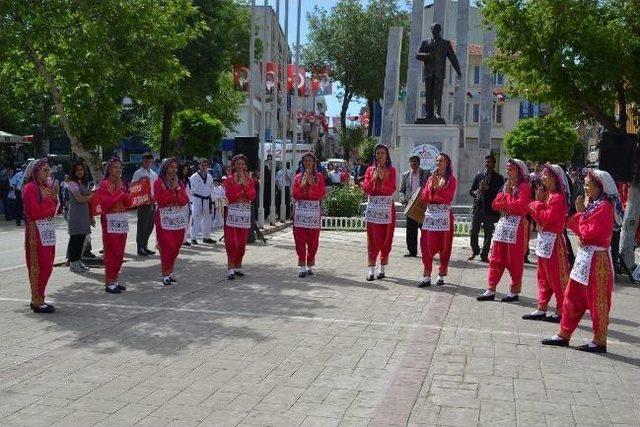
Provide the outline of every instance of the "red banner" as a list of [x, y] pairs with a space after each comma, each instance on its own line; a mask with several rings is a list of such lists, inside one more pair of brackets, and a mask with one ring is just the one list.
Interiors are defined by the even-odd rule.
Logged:
[[248, 67], [243, 65], [234, 65], [233, 67], [234, 89], [242, 91], [249, 91], [249, 85], [251, 80], [251, 76], [250, 71]]
[[266, 62], [266, 77], [265, 86], [267, 95], [274, 95], [278, 89], [280, 64], [276, 62]]
[[139, 207], [139, 206], [152, 203], [153, 201], [151, 194], [151, 190], [150, 181], [148, 178], [144, 178], [131, 184], [129, 190], [131, 203], [129, 207], [131, 209]]
[[287, 89], [288, 93], [293, 94], [294, 86], [297, 86], [299, 96], [306, 96], [306, 67], [298, 67], [296, 72], [296, 66], [293, 64], [289, 64], [287, 67]]
[[101, 203], [100, 199], [99, 194], [98, 192], [94, 191], [92, 196], [89, 202], [90, 213], [91, 217], [101, 216]]
[[332, 95], [332, 87], [331, 70], [330, 66], [313, 66], [311, 74], [311, 88], [313, 96], [317, 96]]

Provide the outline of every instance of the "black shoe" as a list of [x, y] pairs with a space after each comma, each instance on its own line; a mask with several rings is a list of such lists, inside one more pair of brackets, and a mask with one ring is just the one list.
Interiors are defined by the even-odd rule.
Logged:
[[36, 306], [32, 304], [31, 303], [31, 308], [34, 313], [54, 313], [55, 309], [53, 305], [45, 304], [42, 305], [44, 306]]
[[519, 301], [519, 297], [516, 293], [516, 295], [510, 296], [508, 295], [502, 298], [501, 301], [502, 302], [514, 302]]
[[567, 347], [568, 347], [569, 343], [569, 341], [564, 339], [558, 339], [549, 338], [541, 340], [541, 344], [550, 346]]
[[368, 281], [374, 281], [375, 278], [373, 274], [369, 274], [366, 279]]
[[99, 258], [96, 255], [91, 252], [88, 252], [82, 255], [83, 258], [91, 259], [94, 259]]
[[607, 347], [605, 346], [598, 346], [600, 345], [594, 346], [590, 346], [587, 344], [579, 346], [575, 348], [577, 349], [575, 350], [592, 353], [606, 353], [607, 351]]
[[441, 278], [437, 280], [436, 284], [437, 286], [441, 286], [445, 285], [445, 283], [444, 279]]
[[526, 314], [522, 316], [522, 319], [527, 320], [545, 320], [548, 318], [547, 317], [546, 313], [535, 314], [531, 313], [532, 314]]
[[314, 274], [312, 270], [311, 269], [307, 269], [306, 272], [306, 274], [310, 276]]
[[234, 275], [240, 277], [244, 277], [245, 275], [242, 271], [238, 270], [234, 270]]
[[301, 271], [298, 274], [298, 276], [299, 278], [303, 278], [307, 276], [307, 275], [306, 271]]
[[417, 257], [417, 254], [411, 253], [407, 253], [402, 256], [406, 257]]
[[138, 256], [142, 256], [144, 257], [148, 256], [147, 252], [143, 249], [139, 249], [137, 250], [137, 254]]
[[385, 278], [386, 277], [385, 273], [380, 273], [375, 277], [380, 280]]
[[476, 298], [477, 301], [494, 301], [495, 299], [495, 294], [489, 295], [484, 295], [484, 294], [477, 297]]
[[149, 248], [144, 248], [143, 250], [145, 251], [147, 255], [155, 255], [156, 253], [157, 252], [147, 249]]
[[216, 240], [208, 238], [207, 239], [203, 239], [203, 243], [210, 244], [215, 244], [216, 242]]
[[119, 284], [117, 284], [116, 287], [118, 289], [122, 292], [126, 291], [127, 290], [126, 286]]
[[431, 285], [431, 281], [426, 281], [424, 280], [420, 282], [418, 286], [420, 288], [430, 287]]
[[122, 292], [118, 287], [110, 288], [109, 286], [105, 286], [105, 292], [113, 294], [118, 294]]
[[165, 286], [173, 285], [172, 284], [172, 282], [170, 278], [163, 278], [162, 280], [162, 284]]
[[192, 245], [198, 245], [198, 243], [196, 239], [192, 239], [191, 242]]
[[472, 255], [467, 258], [467, 260], [469, 260], [470, 261], [475, 259], [478, 254], [477, 253], [473, 253]]
[[177, 280], [172, 276], [169, 277], [169, 278], [172, 283], [177, 283]]
[[228, 280], [234, 280], [235, 278], [235, 274], [229, 274], [228, 276]]
[[187, 241], [183, 243], [183, 246], [188, 247], [192, 246], [191, 245], [191, 243]]
[[556, 324], [560, 323], [561, 319], [561, 316], [556, 314], [554, 314], [552, 315], [547, 316], [542, 320], [544, 320], [551, 323], [556, 323]]
[[20, 221], [16, 221], [16, 225], [19, 226], [23, 225], [22, 224], [22, 222]]
[[488, 256], [481, 256], [481, 262], [488, 263], [489, 263], [489, 259]]

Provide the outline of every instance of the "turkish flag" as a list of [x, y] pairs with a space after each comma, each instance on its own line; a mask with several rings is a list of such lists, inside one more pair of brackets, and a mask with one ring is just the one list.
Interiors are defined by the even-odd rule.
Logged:
[[287, 67], [287, 91], [292, 94], [294, 90], [294, 86], [297, 87], [299, 96], [306, 96], [306, 67], [297, 67], [293, 64], [289, 64]]
[[331, 71], [330, 66], [313, 66], [311, 74], [311, 88], [313, 96], [317, 96], [332, 95], [332, 80], [330, 75]]
[[250, 82], [251, 81], [250, 72], [249, 68], [243, 65], [234, 65], [233, 67], [234, 89], [242, 91], [248, 91]]

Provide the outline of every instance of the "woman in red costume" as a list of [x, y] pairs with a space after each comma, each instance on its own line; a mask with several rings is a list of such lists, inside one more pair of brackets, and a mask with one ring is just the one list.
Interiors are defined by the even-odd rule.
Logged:
[[189, 201], [184, 184], [177, 178], [178, 164], [175, 158], [164, 159], [159, 169], [158, 178], [154, 184], [154, 193], [158, 208], [155, 212], [155, 220], [157, 240], [157, 245], [160, 252], [163, 285], [170, 285], [176, 281], [173, 277], [174, 264], [184, 240], [184, 236], [188, 221], [185, 215], [185, 208]]
[[31, 290], [31, 309], [36, 313], [52, 313], [56, 310], [53, 305], [45, 303], [45, 292], [48, 280], [53, 270], [56, 243], [54, 218], [58, 201], [58, 190], [57, 185], [48, 185], [49, 169], [46, 158], [32, 161], [25, 172], [25, 184], [22, 193], [25, 217], [25, 255]]
[[511, 277], [510, 292], [500, 300], [506, 302], [518, 301], [522, 283], [522, 279], [527, 241], [526, 236], [526, 231], [528, 224], [526, 217], [531, 197], [531, 190], [528, 181], [528, 170], [525, 163], [517, 159], [509, 159], [506, 166], [507, 174], [507, 180], [501, 193], [497, 195], [492, 205], [493, 209], [500, 212], [501, 216], [496, 226], [492, 241], [492, 245], [489, 260], [488, 286], [486, 291], [481, 295], [477, 297], [477, 301], [495, 301], [495, 290], [506, 268], [509, 272]]
[[[541, 182], [536, 191], [536, 201], [529, 203], [529, 213], [538, 226], [538, 232], [536, 252], [538, 267], [537, 271], [538, 303], [537, 309], [533, 312], [522, 316], [524, 320], [544, 320], [559, 323], [563, 304], [564, 290], [569, 278], [569, 266], [566, 243], [563, 233], [568, 212], [569, 186], [566, 175], [560, 166], [552, 164], [546, 164], [543, 168], [541, 175]], [[547, 315], [548, 306], [553, 294], [556, 298], [556, 311], [554, 315]]]
[[127, 235], [129, 229], [128, 218], [126, 210], [130, 203], [130, 197], [125, 183], [122, 179], [122, 164], [120, 159], [114, 158], [107, 163], [105, 178], [101, 182], [97, 191], [101, 206], [101, 217], [105, 273], [105, 292], [116, 294], [126, 290], [126, 287], [120, 284], [118, 279], [123, 261]]
[[378, 256], [380, 256], [380, 266], [377, 278], [381, 279], [385, 278], [385, 267], [388, 263], [389, 254], [391, 250], [395, 226], [395, 208], [393, 198], [396, 188], [396, 170], [391, 164], [388, 147], [383, 144], [377, 144], [374, 151], [375, 155], [373, 163], [366, 171], [362, 187], [364, 192], [369, 196], [365, 216], [367, 228], [368, 272], [366, 281], [373, 281]]
[[245, 252], [248, 234], [251, 227], [251, 203], [256, 197], [255, 183], [247, 171], [247, 160], [245, 156], [240, 154], [235, 156], [232, 160], [232, 174], [228, 176], [223, 185], [229, 204], [226, 211], [224, 231], [225, 245], [228, 261], [228, 279], [232, 280], [237, 276], [241, 277], [245, 275], [241, 270], [243, 257]]
[[565, 292], [559, 331], [555, 336], [542, 340], [542, 344], [566, 347], [573, 333], [588, 308], [591, 316], [594, 336], [592, 341], [576, 348], [582, 351], [598, 353], [605, 353], [607, 349], [606, 345], [612, 290], [615, 278], [611, 255], [611, 238], [614, 227], [619, 228], [622, 223], [623, 213], [615, 183], [609, 173], [599, 170], [592, 170], [587, 175], [584, 186], [587, 200], [580, 196], [576, 199], [576, 213], [567, 221], [567, 227], [579, 237], [580, 245], [570, 276], [570, 280]]
[[451, 254], [454, 230], [454, 221], [451, 206], [457, 187], [457, 181], [452, 172], [451, 161], [448, 155], [441, 153], [436, 159], [436, 170], [429, 178], [421, 195], [422, 202], [426, 205], [425, 219], [422, 225], [420, 244], [424, 269], [422, 280], [418, 287], [427, 287], [431, 285], [431, 275], [433, 259], [437, 253], [440, 257], [440, 264], [436, 284], [442, 286], [448, 270], [448, 266]]
[[313, 274], [311, 267], [315, 266], [315, 257], [317, 252], [321, 225], [321, 211], [320, 202], [326, 193], [324, 178], [321, 172], [316, 169], [317, 159], [313, 153], [306, 153], [302, 159], [303, 171], [296, 174], [293, 185], [293, 197], [295, 201], [293, 232], [296, 250], [298, 257], [298, 264], [300, 269], [298, 274], [300, 278]]

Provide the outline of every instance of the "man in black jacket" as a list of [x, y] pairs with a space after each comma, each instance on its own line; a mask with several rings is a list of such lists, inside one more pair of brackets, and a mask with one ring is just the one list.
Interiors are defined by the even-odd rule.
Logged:
[[[492, 209], [492, 204], [497, 195], [500, 191], [504, 183], [504, 179], [499, 173], [495, 172], [496, 160], [494, 154], [490, 154], [485, 157], [485, 172], [478, 174], [474, 179], [470, 194], [474, 199], [472, 219], [472, 224], [470, 234], [470, 242], [472, 250], [472, 255], [467, 259], [472, 260], [479, 254], [483, 262], [488, 262], [488, 258], [492, 237], [496, 223], [499, 218], [499, 213]], [[484, 232], [484, 238], [482, 250], [479, 245], [479, 232], [482, 225]]]

